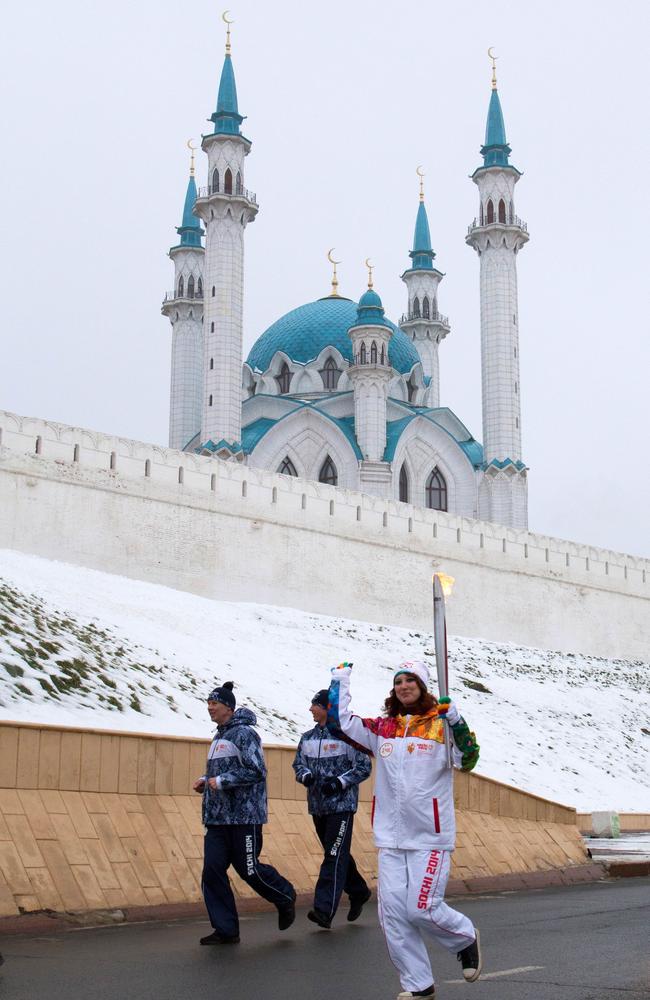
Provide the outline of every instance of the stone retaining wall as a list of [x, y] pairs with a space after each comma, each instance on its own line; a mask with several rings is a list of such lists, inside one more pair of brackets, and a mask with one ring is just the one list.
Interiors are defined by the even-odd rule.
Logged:
[[[203, 844], [199, 796], [190, 793], [191, 782], [204, 771], [207, 741], [10, 723], [0, 723], [0, 917], [44, 909], [63, 911], [146, 906], [199, 900]], [[518, 791], [476, 774], [457, 773], [455, 786], [458, 832], [452, 875], [458, 879], [564, 868], [585, 862], [585, 853], [576, 824], [576, 810]], [[320, 848], [305, 808], [305, 790], [296, 784], [291, 766], [294, 748], [266, 746], [270, 819], [265, 829], [263, 857], [277, 865], [303, 893], [312, 890], [320, 862]], [[376, 876], [376, 858], [370, 826], [371, 781], [361, 787], [361, 803], [355, 826], [353, 849], [360, 868], [373, 882]], [[245, 898], [253, 893], [234, 876], [235, 892]]]

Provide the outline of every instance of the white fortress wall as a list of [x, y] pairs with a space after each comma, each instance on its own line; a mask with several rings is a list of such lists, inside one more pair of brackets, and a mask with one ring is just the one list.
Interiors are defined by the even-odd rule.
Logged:
[[440, 568], [457, 579], [448, 611], [451, 633], [611, 657], [647, 658], [650, 638], [650, 561], [367, 495], [99, 433], [0, 411], [0, 546], [170, 586], [214, 598], [285, 605], [312, 612], [431, 629], [431, 573]]

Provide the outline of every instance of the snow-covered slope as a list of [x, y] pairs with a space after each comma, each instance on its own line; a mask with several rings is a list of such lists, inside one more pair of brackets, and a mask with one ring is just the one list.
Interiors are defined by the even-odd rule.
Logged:
[[[329, 683], [329, 668], [343, 660], [353, 661], [356, 708], [360, 714], [379, 715], [396, 663], [417, 655], [433, 662], [433, 635], [400, 628], [315, 615], [278, 607], [213, 601], [175, 590], [0, 549], [0, 718], [36, 722], [206, 737], [211, 731], [204, 700], [216, 681], [235, 680], [237, 698], [257, 712], [260, 731], [268, 742], [292, 742], [310, 723], [308, 708], [312, 693]], [[481, 743], [480, 773], [584, 810], [603, 809], [650, 811], [650, 664], [552, 652], [453, 636], [450, 640], [451, 690]]]

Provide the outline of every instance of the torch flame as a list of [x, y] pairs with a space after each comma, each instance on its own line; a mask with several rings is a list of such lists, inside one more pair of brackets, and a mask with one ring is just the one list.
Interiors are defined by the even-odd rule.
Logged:
[[436, 575], [440, 581], [443, 591], [444, 596], [447, 597], [451, 596], [455, 580], [453, 577], [444, 573], [437, 573]]

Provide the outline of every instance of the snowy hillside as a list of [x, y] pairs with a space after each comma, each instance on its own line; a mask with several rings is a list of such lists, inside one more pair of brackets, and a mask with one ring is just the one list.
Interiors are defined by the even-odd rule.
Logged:
[[[0, 719], [206, 737], [211, 732], [204, 701], [216, 681], [235, 680], [238, 701], [256, 711], [260, 730], [267, 741], [291, 743], [310, 723], [308, 704], [314, 691], [328, 685], [330, 667], [345, 659], [353, 661], [356, 708], [360, 714], [379, 714], [395, 665], [407, 657], [424, 656], [433, 665], [433, 638], [431, 634], [260, 605], [217, 602], [178, 591], [0, 549]], [[480, 773], [586, 811], [597, 809], [650, 811], [650, 664], [543, 651], [517, 646], [456, 637], [450, 640], [451, 690], [481, 744]]]

